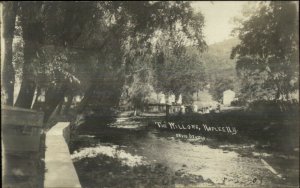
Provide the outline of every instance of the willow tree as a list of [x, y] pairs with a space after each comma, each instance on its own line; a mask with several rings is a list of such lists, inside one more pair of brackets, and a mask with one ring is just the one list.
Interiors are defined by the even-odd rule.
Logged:
[[[115, 33], [111, 32], [115, 40], [118, 39], [120, 47], [114, 49], [120, 49], [120, 52], [113, 56], [119, 57], [119, 64], [115, 69], [108, 71], [117, 72], [118, 81], [110, 82], [117, 86], [113, 96], [114, 102], [109, 106], [118, 105], [122, 89], [124, 84], [135, 91], [139, 88], [139, 92], [131, 92], [130, 100], [136, 103], [140, 103], [147, 95], [149, 87], [142, 89], [135, 86], [150, 86], [152, 81], [151, 77], [153, 70], [153, 64], [156, 55], [160, 50], [161, 46], [157, 44], [157, 39], [165, 41], [165, 44], [169, 42], [170, 48], [178, 49], [184, 46], [181, 41], [175, 41], [179, 37], [186, 38], [186, 41], [202, 49], [205, 45], [202, 34], [203, 21], [203, 16], [198, 14], [194, 14], [189, 2], [142, 2], [112, 2], [110, 5], [108, 17], [114, 18], [109, 28], [114, 29]], [[87, 95], [90, 96], [93, 90], [88, 90]], [[106, 92], [111, 90], [105, 87]], [[98, 97], [89, 97], [94, 100]], [[110, 53], [116, 53], [113, 49]], [[160, 34], [165, 35], [162, 38]], [[111, 84], [109, 87], [114, 88]], [[83, 100], [86, 102], [89, 100]], [[94, 95], [99, 96], [99, 94]]]
[[26, 108], [31, 108], [35, 90], [36, 88], [34, 67], [37, 66], [40, 60], [38, 57], [39, 56], [41, 44], [44, 41], [43, 23], [41, 19], [42, 6], [42, 2], [34, 2], [28, 3], [22, 2], [19, 4], [20, 8], [20, 13], [19, 15], [23, 33], [24, 49], [24, 61], [23, 68], [22, 81], [21, 88], [16, 101], [15, 106]]
[[196, 92], [200, 89], [203, 89], [206, 84], [206, 77], [205, 70], [203, 64], [196, 54], [189, 54], [185, 52], [179, 55], [174, 55], [176, 54], [164, 52], [162, 62], [158, 62], [156, 66], [156, 87], [157, 91], [161, 91], [167, 94], [169, 93], [174, 94], [177, 99], [181, 93], [184, 103], [190, 103], [192, 94]]
[[[79, 110], [84, 111], [86, 107], [99, 109], [104, 112], [118, 105], [127, 74], [132, 74], [125, 71], [126, 67], [133, 65], [132, 71], [135, 72], [135, 63], [129, 56], [130, 52], [145, 48], [154, 50], [154, 39], [159, 31], [170, 36], [166, 40], [177, 34], [184, 35], [200, 48], [204, 45], [201, 29], [203, 25], [202, 20], [197, 21], [189, 2], [111, 2], [20, 2], [20, 8], [19, 15], [23, 32], [24, 50], [24, 59], [21, 89], [15, 105], [24, 108], [31, 108], [34, 98], [34, 93], [44, 89], [47, 97], [43, 109], [48, 117], [63, 100], [64, 96], [69, 95], [68, 88], [72, 88], [71, 80], [80, 79], [80, 88], [84, 94]], [[135, 54], [141, 57], [142, 54]]]
[[[186, 54], [187, 47], [192, 45], [198, 47], [198, 53], [201, 53], [204, 49], [206, 45], [203, 35], [202, 29], [204, 25], [204, 18], [201, 13], [195, 14], [189, 2], [157, 2], [157, 4], [152, 4], [156, 7], [161, 6], [166, 6], [165, 10], [157, 14], [158, 18], [162, 17], [160, 24], [155, 27], [150, 27], [152, 30], [149, 35], [148, 40], [140, 40], [138, 38], [134, 38], [131, 40], [131, 44], [135, 44], [135, 50], [130, 50], [126, 57], [127, 62], [126, 67], [126, 76], [125, 91], [129, 100], [136, 107], [142, 108], [149, 100], [150, 94], [154, 91], [158, 92], [162, 91], [167, 93], [171, 92], [176, 94], [177, 96], [181, 93], [187, 93], [196, 88], [196, 82], [194, 78], [203, 76], [203, 69], [201, 69], [201, 63], [192, 55], [190, 56]], [[197, 80], [200, 85], [203, 80], [199, 79]], [[172, 55], [168, 57], [167, 53]]]
[[[62, 102], [65, 95], [71, 89], [70, 82], [74, 81], [74, 76], [72, 70], [74, 65], [69, 60], [71, 55], [78, 47], [84, 45], [77, 40], [88, 30], [83, 28], [98, 18], [92, 19], [96, 11], [97, 7], [95, 3], [76, 3], [60, 2], [56, 3], [52, 2], [20, 2], [18, 15], [21, 24], [22, 32], [22, 38], [24, 42], [24, 61], [22, 70], [21, 87], [15, 106], [26, 108], [31, 108], [32, 104], [37, 102], [37, 100], [33, 101], [35, 92], [39, 95], [42, 88], [46, 93], [46, 99], [45, 103], [42, 107], [46, 114], [45, 120], [58, 104]], [[37, 108], [36, 103], [32, 107]], [[88, 12], [92, 8], [95, 10]]]

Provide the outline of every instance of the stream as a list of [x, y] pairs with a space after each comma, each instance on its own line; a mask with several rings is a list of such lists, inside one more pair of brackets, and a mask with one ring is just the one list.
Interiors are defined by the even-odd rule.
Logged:
[[[241, 144], [232, 144], [224, 143], [212, 144], [218, 141], [211, 138], [206, 138], [200, 135], [196, 135], [192, 138], [185, 137], [179, 132], [174, 132], [164, 131], [148, 125], [148, 119], [136, 119], [128, 117], [119, 117], [113, 122], [88, 121], [78, 127], [76, 136], [73, 140], [71, 148], [72, 158], [77, 171], [87, 170], [85, 165], [78, 165], [83, 160], [87, 163], [100, 155], [120, 160], [120, 166], [126, 166], [129, 168], [135, 168], [139, 166], [157, 164], [162, 164], [175, 177], [166, 183], [167, 187], [199, 187], [206, 186], [219, 187], [266, 186], [270, 187], [279, 186], [293, 186], [295, 180], [290, 180], [279, 172], [280, 168], [274, 168], [267, 163], [268, 159], [275, 160], [275, 154], [261, 151], [256, 149], [253, 144], [249, 143]], [[92, 184], [88, 183], [93, 180], [87, 178], [84, 173], [83, 183], [83, 187], [93, 187], [98, 183]], [[137, 184], [133, 184], [134, 187], [153, 187], [146, 183], [141, 182]], [[103, 187], [123, 187], [116, 184], [110, 186], [105, 184]], [[96, 173], [98, 167], [90, 167]], [[101, 157], [95, 164], [103, 162]], [[98, 170], [105, 172], [105, 167]], [[150, 178], [146, 174], [144, 179]], [[109, 170], [106, 173], [114, 173]], [[81, 176], [79, 171], [79, 178], [82, 180]], [[183, 181], [182, 178], [188, 179]], [[122, 177], [119, 173], [118, 177]], [[298, 171], [293, 173], [299, 173]]]

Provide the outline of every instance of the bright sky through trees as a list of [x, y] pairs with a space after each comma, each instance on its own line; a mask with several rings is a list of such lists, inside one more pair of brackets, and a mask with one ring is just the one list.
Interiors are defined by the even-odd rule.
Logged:
[[231, 31], [234, 27], [232, 20], [233, 17], [241, 15], [241, 12], [244, 5], [248, 3], [247, 1], [223, 1], [225, 2], [219, 1], [194, 1], [196, 2], [192, 2], [192, 8], [193, 6], [196, 11], [201, 11], [205, 18], [205, 23], [204, 32], [205, 38], [208, 44], [211, 44], [222, 41], [226, 39], [230, 38]]

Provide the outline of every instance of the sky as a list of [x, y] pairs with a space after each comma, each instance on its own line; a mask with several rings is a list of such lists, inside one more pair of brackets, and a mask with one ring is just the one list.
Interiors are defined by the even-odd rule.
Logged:
[[232, 30], [235, 26], [232, 20], [233, 17], [241, 15], [241, 12], [244, 5], [248, 3], [247, 1], [194, 1], [191, 5], [195, 10], [196, 12], [200, 11], [204, 15], [205, 19], [205, 26], [203, 30], [207, 44], [211, 44], [222, 41], [231, 37], [230, 35]]

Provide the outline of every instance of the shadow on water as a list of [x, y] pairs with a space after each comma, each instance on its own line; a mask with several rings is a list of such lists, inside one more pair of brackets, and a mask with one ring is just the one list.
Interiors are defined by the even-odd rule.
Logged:
[[[152, 127], [149, 122], [166, 120], [163, 118], [150, 119], [138, 118], [121, 117], [114, 120], [110, 119], [90, 119], [78, 127], [70, 145], [73, 160], [80, 179], [84, 187], [99, 187], [99, 185], [110, 187], [161, 187], [192, 186], [196, 187], [205, 186], [263, 186], [296, 185], [297, 181], [293, 179], [284, 180], [279, 178], [263, 166], [261, 160], [262, 154], [251, 143], [241, 144], [228, 143], [201, 135], [197, 139], [181, 138], [175, 136], [177, 133], [186, 134], [181, 131], [165, 131]], [[289, 173], [292, 177], [299, 172], [294, 171]], [[116, 182], [128, 182], [121, 185]], [[271, 160], [277, 160], [273, 156]], [[267, 153], [266, 156], [272, 156]], [[259, 156], [254, 154], [259, 153]]]
[[[99, 122], [99, 119], [90, 119], [86, 121], [86, 122], [76, 129], [76, 134], [81, 135], [89, 135], [94, 137], [94, 140], [98, 140], [98, 141], [110, 143], [119, 145], [123, 145], [133, 140], [140, 140], [144, 138], [148, 133], [148, 129], [146, 127], [147, 123], [145, 121], [144, 124], [140, 127], [142, 128], [136, 128], [132, 129], [115, 127], [112, 125], [117, 124], [117, 119], [114, 120], [110, 119], [101, 119]], [[130, 121], [125, 122], [125, 125], [128, 126], [136, 124], [141, 124], [141, 122], [139, 121], [130, 120]]]

